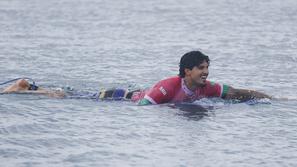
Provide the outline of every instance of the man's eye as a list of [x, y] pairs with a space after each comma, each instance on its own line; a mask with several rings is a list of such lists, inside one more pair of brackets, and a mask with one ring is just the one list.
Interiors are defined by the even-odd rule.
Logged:
[[208, 69], [208, 66], [199, 66], [198, 69], [203, 70], [204, 68]]

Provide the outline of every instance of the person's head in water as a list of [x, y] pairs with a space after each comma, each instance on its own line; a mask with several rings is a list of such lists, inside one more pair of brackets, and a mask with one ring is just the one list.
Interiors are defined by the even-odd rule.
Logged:
[[182, 78], [187, 78], [191, 80], [195, 85], [201, 86], [205, 85], [207, 76], [208, 76], [209, 70], [208, 72], [209, 61], [210, 61], [208, 56], [205, 55], [199, 51], [192, 51], [183, 55], [181, 58], [179, 66], [179, 76]]

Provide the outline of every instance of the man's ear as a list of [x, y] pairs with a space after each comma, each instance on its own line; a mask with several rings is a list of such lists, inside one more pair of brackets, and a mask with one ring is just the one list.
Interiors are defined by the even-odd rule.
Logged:
[[193, 71], [187, 68], [184, 69], [186, 77], [187, 75], [191, 75], [191, 71]]

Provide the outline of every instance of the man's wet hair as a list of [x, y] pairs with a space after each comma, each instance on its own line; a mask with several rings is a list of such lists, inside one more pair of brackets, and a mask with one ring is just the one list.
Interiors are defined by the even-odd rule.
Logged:
[[186, 68], [191, 70], [194, 68], [192, 67], [198, 66], [204, 62], [205, 61], [209, 64], [210, 61], [208, 56], [204, 55], [202, 52], [198, 51], [192, 51], [183, 55], [181, 58], [179, 66], [179, 76], [183, 78], [184, 76], [185, 78], [185, 70]]

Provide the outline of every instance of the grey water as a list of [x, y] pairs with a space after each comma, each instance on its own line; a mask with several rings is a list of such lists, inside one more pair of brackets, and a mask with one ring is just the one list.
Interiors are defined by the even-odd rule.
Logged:
[[231, 104], [222, 102], [198, 101], [196, 103], [214, 106], [203, 113], [198, 115], [199, 119], [193, 119], [193, 114], [183, 114], [182, 109], [170, 107], [164, 105], [138, 106], [132, 102], [122, 101], [99, 101], [83, 99], [55, 99], [41, 96], [25, 95], [0, 95], [0, 167], [15, 166], [204, 166], [276, 166], [297, 166], [297, 100], [297, 68], [297, 0], [149, 0], [49, 0], [0, 0], [0, 82], [19, 77], [32, 77], [39, 85], [50, 88], [59, 88], [70, 87], [80, 91], [96, 92], [100, 89], [118, 87], [135, 89], [149, 87], [158, 81], [170, 76], [177, 75], [179, 59], [185, 53], [192, 50], [200, 50], [209, 56], [211, 60], [209, 80], [230, 85], [237, 88], [246, 88], [258, 90], [274, 96], [294, 99], [289, 101], [277, 100], [251, 105], [245, 103]]

